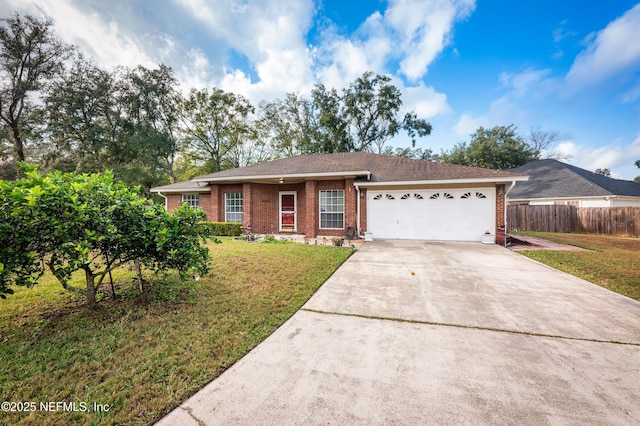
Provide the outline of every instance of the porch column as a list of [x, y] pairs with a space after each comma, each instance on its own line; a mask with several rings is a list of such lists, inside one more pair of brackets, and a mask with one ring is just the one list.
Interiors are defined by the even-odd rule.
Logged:
[[305, 194], [304, 198], [305, 206], [305, 212], [304, 223], [302, 229], [307, 238], [314, 238], [317, 236], [319, 208], [318, 203], [317, 181], [310, 180], [305, 182]]
[[219, 185], [215, 184], [211, 186], [211, 191], [209, 195], [210, 197], [210, 211], [206, 211], [209, 221], [214, 222], [219, 222], [224, 221], [220, 216], [221, 209], [219, 195]]
[[349, 178], [345, 180], [345, 185], [344, 192], [345, 190], [344, 207], [344, 229], [350, 226], [356, 227], [358, 221], [357, 218], [357, 192], [354, 185], [354, 178]]
[[252, 213], [253, 215], [252, 202], [252, 197], [253, 187], [252, 183], [243, 183], [242, 187], [242, 191], [243, 199], [242, 197], [243, 207], [243, 227], [253, 226]]

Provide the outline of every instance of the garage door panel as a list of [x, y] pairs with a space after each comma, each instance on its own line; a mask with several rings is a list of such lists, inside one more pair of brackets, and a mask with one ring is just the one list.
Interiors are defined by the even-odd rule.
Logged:
[[374, 238], [479, 241], [486, 230], [494, 231], [495, 223], [495, 188], [478, 188], [477, 189], [421, 190], [368, 191], [367, 216], [368, 230], [373, 233]]

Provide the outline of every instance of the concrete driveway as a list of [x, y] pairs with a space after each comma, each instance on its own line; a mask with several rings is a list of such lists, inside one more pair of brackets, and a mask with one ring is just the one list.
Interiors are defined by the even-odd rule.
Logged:
[[640, 424], [640, 303], [532, 261], [501, 247], [478, 244], [401, 241], [378, 241], [363, 245], [288, 322], [236, 364], [158, 423], [162, 425], [255, 424], [536, 424]]

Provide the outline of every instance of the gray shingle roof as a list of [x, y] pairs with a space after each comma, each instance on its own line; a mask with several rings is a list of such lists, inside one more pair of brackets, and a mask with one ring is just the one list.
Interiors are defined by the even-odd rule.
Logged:
[[628, 181], [611, 178], [555, 160], [549, 159], [530, 162], [517, 168], [507, 169], [511, 172], [522, 173], [530, 176], [529, 181], [518, 183], [509, 194], [509, 198], [514, 199], [560, 198], [606, 196], [627, 196], [640, 197], [640, 185], [632, 181]]
[[[302, 155], [275, 160], [250, 166], [226, 170], [196, 177], [194, 181], [202, 182], [231, 181], [235, 180], [240, 181], [272, 177], [303, 176], [324, 173], [346, 176], [353, 175], [365, 181], [370, 173], [370, 183], [429, 181], [479, 179], [487, 180], [496, 179], [500, 181], [515, 179], [522, 179], [525, 175], [504, 171], [487, 169], [413, 159], [403, 157], [383, 155], [366, 152], [348, 152], [342, 153], [307, 155]], [[159, 191], [176, 190], [178, 183], [155, 188], [151, 191]]]
[[371, 182], [392, 182], [427, 180], [462, 179], [475, 178], [509, 178], [517, 175], [509, 172], [411, 159], [404, 157], [383, 155], [366, 152], [347, 152], [330, 154], [302, 155], [281, 159], [241, 168], [232, 169], [198, 177], [194, 180], [201, 180], [214, 181], [219, 178], [274, 175], [305, 174], [332, 172], [348, 174], [354, 172], [371, 171]]

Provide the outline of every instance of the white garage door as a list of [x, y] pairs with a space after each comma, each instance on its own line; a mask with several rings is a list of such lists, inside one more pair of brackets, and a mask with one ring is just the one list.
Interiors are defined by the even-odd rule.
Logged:
[[372, 232], [374, 238], [389, 239], [411, 239], [465, 241], [480, 241], [485, 231], [495, 232], [495, 188], [479, 188], [473, 189], [423, 190], [367, 190], [367, 229]]

